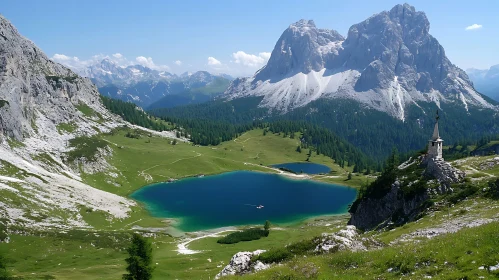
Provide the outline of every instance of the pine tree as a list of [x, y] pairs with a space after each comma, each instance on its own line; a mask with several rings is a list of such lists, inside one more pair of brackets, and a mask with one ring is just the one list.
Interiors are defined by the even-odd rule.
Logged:
[[269, 220], [266, 220], [265, 224], [264, 225], [264, 230], [268, 231], [270, 228], [271, 224]]
[[349, 172], [347, 178], [347, 180], [351, 180], [352, 178], [352, 174], [353, 173]]
[[302, 152], [301, 147], [300, 145], [299, 145], [296, 150], [297, 152], [301, 153]]
[[129, 274], [124, 274], [122, 280], [147, 280], [152, 279], [152, 274], [153, 270], [152, 263], [152, 247], [150, 242], [139, 234], [134, 233], [132, 237], [132, 241], [127, 251], [129, 253], [129, 257], [125, 260], [127, 263], [126, 271], [127, 270]]
[[6, 262], [2, 255], [0, 255], [0, 280], [5, 280], [10, 279], [6, 267]]

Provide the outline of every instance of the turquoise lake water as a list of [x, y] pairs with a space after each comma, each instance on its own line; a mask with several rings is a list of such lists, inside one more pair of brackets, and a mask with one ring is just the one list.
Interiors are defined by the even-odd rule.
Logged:
[[316, 174], [325, 173], [329, 173], [331, 170], [328, 166], [320, 164], [315, 163], [301, 162], [297, 162], [295, 163], [287, 163], [272, 165], [273, 167], [278, 168], [286, 168], [296, 173]]
[[[276, 223], [288, 223], [315, 216], [346, 213], [348, 205], [356, 198], [356, 189], [308, 180], [290, 179], [280, 175], [245, 171], [238, 171], [199, 178], [189, 178], [170, 183], [160, 183], [144, 187], [131, 195], [135, 199], [145, 204], [153, 216], [164, 218], [176, 218], [178, 222], [175, 227], [185, 232], [210, 229], [229, 226], [256, 224], [263, 224], [267, 220]], [[260, 205], [264, 205], [263, 209], [256, 209]]]

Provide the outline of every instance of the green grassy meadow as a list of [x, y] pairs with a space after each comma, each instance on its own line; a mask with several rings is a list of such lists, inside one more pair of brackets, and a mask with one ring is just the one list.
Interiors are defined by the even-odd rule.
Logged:
[[[68, 230], [59, 230], [52, 232], [25, 232], [21, 228], [18, 234], [11, 235], [10, 243], [0, 243], [0, 253], [6, 256], [8, 271], [20, 279], [120, 279], [125, 270], [126, 247], [131, 233], [138, 230], [151, 231], [149, 235], [153, 245], [154, 279], [213, 279], [237, 252], [284, 247], [291, 243], [313, 238], [325, 232], [331, 233], [345, 227], [349, 215], [316, 217], [289, 224], [274, 225], [269, 236], [258, 240], [233, 244], [217, 244], [218, 237], [207, 237], [190, 242], [187, 248], [202, 252], [191, 255], [181, 255], [176, 250], [178, 244], [187, 238], [197, 236], [192, 233], [182, 234], [171, 227], [172, 220], [153, 218], [142, 205], [136, 205], [127, 219], [110, 219], [107, 213], [81, 208], [81, 216], [94, 229]], [[94, 174], [83, 174], [83, 180], [94, 187], [123, 196], [128, 196], [136, 190], [148, 184], [203, 174], [207, 175], [236, 170], [251, 170], [265, 172], [278, 172], [267, 167], [273, 164], [305, 161], [309, 150], [295, 151], [300, 141], [269, 133], [263, 137], [263, 130], [252, 130], [233, 140], [214, 147], [193, 146], [189, 143], [178, 142], [175, 146], [169, 139], [141, 133], [139, 139], [124, 137], [129, 130], [122, 129], [109, 134], [98, 135], [98, 139], [107, 142], [114, 153], [107, 161], [116, 169]], [[399, 279], [403, 277], [419, 279], [429, 276], [446, 279], [493, 277], [498, 275], [484, 270], [477, 270], [481, 266], [492, 266], [498, 262], [499, 234], [499, 224], [495, 222], [490, 224], [431, 239], [421, 239], [416, 243], [400, 244], [369, 252], [344, 252], [322, 255], [298, 256], [282, 265], [263, 272], [242, 277], [242, 279]], [[465, 200], [452, 207], [439, 209], [417, 221], [389, 231], [366, 233], [386, 244], [395, 241], [405, 234], [442, 223], [451, 218], [458, 218], [463, 215], [484, 218], [497, 218], [498, 201], [478, 197], [473, 199]], [[351, 168], [342, 169], [329, 158], [312, 152], [311, 162], [324, 164], [332, 168], [330, 174], [310, 176], [315, 180], [356, 187], [375, 177], [353, 174], [352, 179], [346, 180]], [[484, 161], [492, 157], [467, 159], [453, 164], [465, 169], [476, 169]], [[498, 176], [497, 166], [484, 172], [492, 176]], [[8, 175], [16, 170], [6, 170]]]

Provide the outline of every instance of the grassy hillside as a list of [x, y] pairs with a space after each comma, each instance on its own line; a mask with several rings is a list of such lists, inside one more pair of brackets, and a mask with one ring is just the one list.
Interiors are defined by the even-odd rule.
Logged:
[[[182, 235], [166, 228], [171, 221], [152, 218], [142, 206], [136, 206], [128, 219], [111, 221], [106, 213], [81, 208], [81, 215], [94, 229], [69, 230], [49, 232], [24, 231], [11, 235], [10, 243], [0, 243], [0, 253], [7, 257], [9, 272], [24, 279], [119, 279], [125, 271], [126, 249], [131, 232], [139, 230], [148, 231], [153, 244], [154, 279], [213, 279], [237, 252], [261, 249], [281, 248], [289, 244], [340, 230], [346, 223], [348, 216], [335, 216], [319, 217], [291, 224], [273, 225], [269, 237], [254, 241], [227, 245], [217, 243], [217, 239], [223, 234], [194, 240], [187, 245], [189, 249], [202, 252], [192, 255], [182, 255], [176, 251], [177, 245], [210, 232]], [[495, 277], [498, 273], [477, 269], [496, 265], [499, 261], [499, 239], [499, 201], [483, 197], [481, 190], [477, 195], [452, 205], [437, 203], [432, 212], [416, 222], [384, 232], [368, 232], [365, 236], [374, 237], [388, 246], [376, 251], [352, 253], [348, 252], [320, 255], [297, 256], [282, 265], [260, 273], [245, 276], [241, 279], [353, 279], [366, 278], [398, 279], [404, 276], [412, 276], [418, 279], [428, 276], [453, 279], [462, 278]], [[127, 129], [122, 129], [110, 134], [98, 136], [99, 141], [105, 141], [114, 152], [107, 161], [117, 169], [83, 176], [84, 181], [103, 190], [125, 196], [147, 184], [202, 174], [213, 174], [234, 170], [252, 170], [266, 172], [278, 172], [266, 166], [279, 163], [305, 161], [309, 150], [295, 151], [299, 140], [268, 133], [264, 136], [262, 130], [252, 130], [233, 140], [214, 147], [203, 147], [181, 142], [173, 145], [173, 140]], [[488, 180], [499, 177], [499, 165], [489, 165], [493, 157], [473, 157], [456, 161], [454, 165], [469, 172], [472, 181], [480, 186]], [[332, 168], [331, 174], [312, 176], [313, 179], [354, 186], [371, 179], [355, 173], [351, 180], [346, 179], [350, 168], [342, 169], [327, 157], [313, 153], [310, 161], [327, 165]], [[427, 229], [451, 229], [457, 225], [469, 225], [479, 221], [496, 222], [429, 239], [413, 233]]]

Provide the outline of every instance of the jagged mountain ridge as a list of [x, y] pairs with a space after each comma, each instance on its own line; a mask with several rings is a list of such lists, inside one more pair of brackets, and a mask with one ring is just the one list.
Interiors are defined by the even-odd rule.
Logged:
[[[159, 71], [140, 65], [121, 66], [109, 59], [105, 58], [99, 62], [82, 69], [74, 69], [80, 74], [91, 79], [93, 83], [97, 85], [100, 93], [106, 96], [134, 103], [144, 108], [146, 108], [160, 99], [170, 95], [174, 95], [187, 100], [179, 105], [188, 104], [190, 96], [189, 92], [194, 89], [200, 92], [205, 92], [215, 96], [223, 93], [232, 79], [230, 76], [223, 74], [218, 75], [212, 74], [206, 71], [199, 71], [192, 73], [185, 73], [181, 75], [172, 74], [166, 71]], [[221, 84], [226, 85], [217, 92], [210, 91], [214, 84]]]
[[[32, 42], [20, 35], [16, 28], [0, 14], [0, 188], [2, 192], [2, 198], [0, 202], [0, 216], [13, 224], [36, 228], [51, 227], [63, 228], [72, 227], [87, 227], [80, 214], [80, 207], [89, 207], [109, 214], [111, 218], [124, 218], [135, 203], [125, 198], [96, 189], [84, 183], [77, 168], [64, 160], [65, 154], [73, 149], [68, 142], [78, 136], [91, 136], [100, 132], [107, 132], [115, 127], [126, 124], [118, 117], [106, 110], [100, 101], [98, 90], [89, 79], [80, 77], [68, 68], [53, 62]], [[70, 127], [69, 131], [60, 130], [61, 126]], [[46, 217], [37, 222], [32, 217]], [[29, 210], [31, 204], [37, 206]]]
[[494, 109], [498, 109], [476, 91], [465, 72], [451, 63], [446, 56], [443, 48], [434, 37], [429, 34], [430, 25], [426, 15], [407, 4], [394, 6], [390, 11], [381, 12], [350, 28], [346, 39], [333, 30], [318, 29], [312, 21], [301, 20], [289, 26], [276, 43], [269, 62], [252, 77], [235, 79], [224, 94], [224, 98], [231, 99], [249, 96], [264, 96], [260, 106], [286, 112], [305, 105], [320, 98], [335, 98], [352, 99], [402, 120], [406, 118], [406, 108], [414, 104], [431, 102], [440, 108], [440, 102], [454, 103], [468, 111], [469, 106]]

